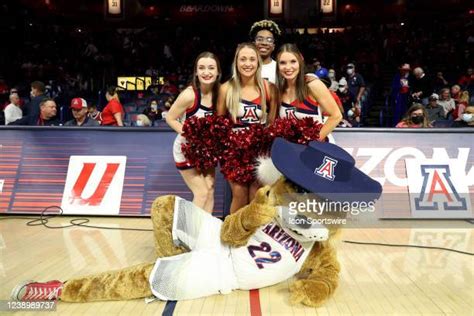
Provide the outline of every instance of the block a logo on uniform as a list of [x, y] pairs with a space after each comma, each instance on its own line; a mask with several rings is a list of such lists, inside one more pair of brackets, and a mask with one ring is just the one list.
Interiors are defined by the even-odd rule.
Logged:
[[296, 112], [296, 108], [294, 107], [286, 109], [285, 108], [286, 118], [289, 119], [296, 119], [296, 120], [298, 119], [295, 113]]
[[240, 120], [245, 123], [254, 123], [259, 121], [258, 115], [257, 112], [257, 106], [255, 105], [249, 105], [243, 104], [244, 112], [244, 113], [241, 119]]
[[420, 161], [406, 160], [407, 168], [407, 175], [409, 186], [411, 210], [414, 217], [433, 217], [434, 214], [437, 217], [470, 217], [471, 213], [471, 209], [469, 193], [469, 188], [466, 174], [459, 164], [447, 161], [439, 161], [435, 162], [431, 160]]
[[126, 156], [70, 156], [68, 169], [61, 206], [65, 214], [84, 214], [107, 215], [115, 215], [119, 214], [123, 187], [126, 163]]

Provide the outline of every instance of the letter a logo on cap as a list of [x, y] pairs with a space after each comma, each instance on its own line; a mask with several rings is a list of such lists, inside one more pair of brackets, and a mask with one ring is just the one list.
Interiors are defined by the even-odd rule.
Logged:
[[319, 167], [315, 169], [314, 174], [315, 174], [324, 178], [331, 181], [334, 181], [335, 177], [334, 173], [334, 169], [338, 162], [335, 160], [326, 156], [325, 156], [323, 160], [323, 162]]

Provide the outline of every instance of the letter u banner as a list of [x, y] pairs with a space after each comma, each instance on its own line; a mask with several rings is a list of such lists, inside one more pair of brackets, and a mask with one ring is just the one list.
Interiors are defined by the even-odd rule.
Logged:
[[91, 214], [118, 215], [120, 211], [120, 203], [122, 196], [122, 192], [124, 181], [126, 162], [126, 156], [71, 156], [70, 158], [64, 191], [61, 206], [65, 214]]
[[[192, 201], [192, 194], [185, 184], [175, 165], [172, 154], [172, 145], [177, 133], [159, 128], [121, 128], [12, 127], [0, 127], [0, 214], [39, 214], [48, 208], [48, 213], [57, 213], [60, 206], [67, 215], [99, 215], [148, 216], [153, 202], [157, 197], [170, 194], [179, 196]], [[224, 209], [224, 181], [219, 171], [216, 172], [215, 207], [214, 215], [221, 216]]]

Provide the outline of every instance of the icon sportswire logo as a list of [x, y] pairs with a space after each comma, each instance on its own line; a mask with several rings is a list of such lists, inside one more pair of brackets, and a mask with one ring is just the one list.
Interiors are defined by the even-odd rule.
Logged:
[[65, 214], [90, 214], [113, 215], [119, 214], [124, 180], [126, 161], [126, 156], [71, 156], [70, 159], [62, 201], [62, 207]]

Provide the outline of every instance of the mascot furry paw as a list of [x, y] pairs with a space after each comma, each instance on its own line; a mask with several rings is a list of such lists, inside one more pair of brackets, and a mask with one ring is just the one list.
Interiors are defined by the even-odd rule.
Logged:
[[320, 306], [332, 295], [338, 284], [339, 267], [334, 242], [339, 225], [321, 225], [318, 217], [337, 219], [343, 217], [342, 213], [302, 212], [292, 209], [293, 203], [305, 202], [313, 191], [318, 202], [341, 201], [341, 193], [346, 201], [364, 200], [371, 201], [378, 198], [381, 192], [381, 186], [354, 167], [355, 160], [342, 149], [330, 143], [311, 142], [308, 146], [290, 143], [282, 139], [276, 139], [271, 151], [272, 161], [282, 175], [276, 182], [260, 189], [252, 202], [222, 221], [199, 209], [189, 202], [175, 196], [158, 197], [152, 205], [152, 219], [156, 243], [157, 261], [128, 268], [69, 280], [65, 282], [51, 281], [46, 283], [28, 282], [18, 285], [11, 294], [15, 300], [56, 299], [73, 302], [134, 299], [153, 295], [161, 300], [183, 300], [228, 293], [235, 289], [254, 289], [273, 285], [295, 276], [296, 280], [290, 287], [290, 301], [295, 304], [301, 303], [310, 306]]

